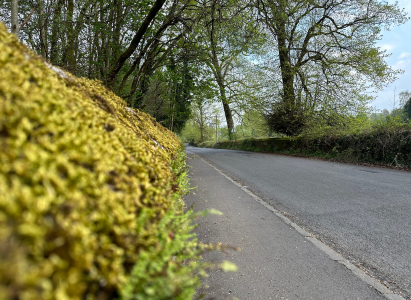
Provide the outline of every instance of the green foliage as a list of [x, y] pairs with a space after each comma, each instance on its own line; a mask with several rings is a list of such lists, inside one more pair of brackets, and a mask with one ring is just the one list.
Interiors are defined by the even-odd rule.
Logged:
[[[170, 210], [160, 221], [154, 237], [157, 241], [156, 245], [149, 248], [145, 251], [141, 251], [137, 260], [133, 267], [128, 282], [121, 290], [121, 299], [126, 300], [139, 299], [143, 300], [160, 299], [192, 299], [195, 293], [195, 287], [199, 287], [199, 278], [193, 274], [200, 272], [199, 271], [202, 248], [198, 246], [195, 236], [192, 232], [194, 227], [191, 223], [191, 211], [183, 215], [177, 215]], [[139, 221], [143, 224], [151, 221], [141, 216]]]
[[192, 72], [188, 67], [186, 62], [181, 68], [172, 61], [170, 66], [165, 70], [156, 72], [151, 77], [148, 83], [148, 89], [143, 98], [138, 104], [132, 101], [132, 105], [151, 115], [164, 126], [169, 129], [178, 134], [182, 131], [187, 121], [191, 115], [191, 94], [195, 91]]
[[[176, 211], [169, 211], [159, 222], [155, 237], [158, 243], [147, 251], [142, 251], [131, 272], [128, 282], [120, 292], [121, 299], [125, 300], [140, 299], [144, 300], [159, 299], [192, 299], [195, 293], [195, 288], [200, 286], [199, 278], [197, 274], [205, 276], [205, 265], [199, 262], [201, 259], [201, 254], [205, 249], [206, 246], [199, 245], [193, 230], [195, 226], [192, 221], [196, 214], [190, 210], [184, 214], [182, 213], [184, 206], [182, 196], [188, 194], [190, 190], [189, 180], [187, 175], [188, 169], [186, 162], [187, 157], [184, 151], [184, 145], [182, 144], [175, 157], [171, 162], [170, 166], [172, 170], [173, 177], [170, 183], [174, 191], [173, 197], [175, 202], [181, 204], [175, 207]], [[146, 215], [142, 215], [139, 221], [143, 224], [149, 221]]]
[[177, 198], [175, 203], [181, 203], [181, 209], [185, 208], [184, 207], [184, 203], [182, 200], [182, 196], [189, 194], [190, 190], [190, 187], [188, 173], [188, 166], [186, 162], [187, 157], [184, 150], [186, 148], [182, 142], [181, 146], [177, 153], [176, 157], [171, 163], [171, 168], [174, 176], [172, 180], [172, 183], [176, 191], [173, 195]]
[[292, 144], [293, 139], [289, 138], [264, 138], [260, 139], [250, 138], [233, 141], [225, 140], [226, 141], [212, 142], [205, 142], [197, 144], [198, 147], [218, 148], [225, 149], [235, 149], [248, 151], [265, 152], [273, 151], [282, 150], [288, 149]]
[[271, 51], [276, 52], [276, 59], [267, 59], [267, 73], [273, 86], [279, 86], [271, 92], [271, 105], [267, 107], [267, 120], [272, 130], [289, 135], [298, 135], [307, 127], [307, 123], [317, 122], [319, 118], [331, 118], [330, 123], [334, 122], [335, 115], [347, 116], [355, 114], [372, 100], [364, 93], [371, 87], [380, 88], [396, 79], [396, 75], [403, 71], [393, 70], [384, 59], [389, 55], [376, 46], [380, 36], [380, 27], [389, 28], [408, 21], [405, 11], [400, 9], [397, 4], [390, 5], [384, 1], [368, 1], [368, 8], [364, 11], [364, 3], [359, 1], [319, 0], [314, 1], [304, 0], [287, 1], [277, 0], [260, 0], [258, 8], [264, 22], [271, 34]]
[[288, 103], [283, 101], [278, 103], [273, 104], [270, 112], [265, 115], [266, 122], [271, 131], [290, 136], [295, 136], [301, 133], [307, 125], [309, 116], [306, 112], [296, 105], [291, 105]]
[[180, 135], [182, 140], [186, 142], [188, 142], [192, 144], [195, 142], [199, 141], [201, 137], [201, 133], [199, 127], [195, 126], [195, 124], [193, 120], [189, 120], [186, 124]]
[[314, 139], [319, 137], [326, 136], [330, 136], [353, 135], [358, 134], [367, 130], [371, 128], [372, 124], [370, 119], [365, 113], [361, 113], [356, 116], [347, 116], [335, 114], [333, 115], [329, 115], [327, 119], [320, 118], [316, 118], [311, 120], [307, 125], [308, 125], [302, 132], [300, 136], [304, 138]]
[[411, 125], [403, 122], [399, 119], [394, 119], [389, 116], [386, 122], [377, 122], [373, 124], [367, 129], [353, 134], [325, 135], [315, 138], [306, 138], [302, 137], [293, 145], [293, 149], [302, 152], [314, 153], [318, 152], [322, 155], [328, 154], [329, 156], [339, 160], [354, 162], [364, 162], [410, 168], [411, 166]]
[[405, 123], [399, 119], [388, 117], [387, 120], [371, 123], [356, 119], [352, 120], [352, 127], [338, 130], [333, 127], [318, 129], [296, 138], [253, 139], [253, 138], [235, 141], [221, 141], [217, 143], [207, 142], [198, 144], [199, 147], [208, 147], [230, 149], [237, 149], [249, 151], [264, 151], [281, 153], [300, 156], [319, 157], [345, 162], [364, 163], [368, 163], [392, 166], [407, 169], [411, 169], [411, 123]]
[[[195, 99], [191, 106], [192, 111], [191, 118], [186, 124], [184, 129], [181, 135], [183, 139], [193, 143], [201, 142], [206, 140], [215, 139], [216, 130], [216, 126], [220, 126], [221, 122], [218, 118], [218, 112], [212, 107], [212, 103], [203, 99]], [[218, 133], [220, 134], [222, 128], [218, 128]]]
[[[91, 0], [64, 0], [42, 1], [20, 0], [18, 20], [27, 20], [20, 29], [20, 39], [53, 65], [59, 66], [78, 76], [102, 80], [111, 89], [126, 100], [129, 106], [149, 113], [172, 132], [180, 133], [190, 116], [190, 104], [199, 99], [221, 103], [223, 107], [230, 140], [233, 136], [234, 121], [250, 110], [265, 110], [272, 131], [290, 135], [301, 134], [310, 123], [317, 122], [319, 118], [328, 118], [331, 126], [336, 115], [356, 115], [360, 106], [367, 106], [365, 92], [371, 87], [380, 88], [393, 81], [400, 72], [392, 69], [384, 60], [389, 54], [376, 46], [382, 27], [389, 28], [408, 21], [407, 15], [396, 4], [390, 5], [382, 0], [371, 1], [364, 12], [364, 1], [316, 0], [269, 0], [249, 1], [217, 0], [211, 1], [169, 0], [119, 0], [113, 1]], [[0, 17], [10, 29], [10, 0], [0, 3]], [[400, 109], [392, 113], [393, 118], [402, 114], [403, 102]], [[201, 129], [202, 141], [207, 139]], [[244, 136], [259, 135], [244, 132]], [[208, 81], [206, 86], [200, 81]]]
[[409, 98], [409, 100], [405, 103], [404, 108], [404, 113], [405, 117], [409, 120], [411, 120], [411, 98]]
[[250, 106], [251, 102], [256, 102], [260, 99], [256, 96], [260, 85], [253, 81], [252, 75], [255, 62], [250, 62], [250, 56], [257, 55], [263, 52], [263, 46], [266, 40], [266, 34], [258, 22], [249, 22], [250, 19], [256, 18], [256, 11], [253, 6], [247, 1], [225, 1], [218, 0], [212, 2], [204, 7], [204, 13], [199, 23], [198, 34], [200, 38], [199, 43], [202, 47], [202, 60], [209, 71], [216, 88], [218, 102], [222, 104], [229, 134], [231, 140], [233, 137], [234, 121], [233, 116], [234, 112], [240, 110], [245, 106]]
[[256, 138], [267, 137], [269, 134], [269, 129], [265, 120], [263, 116], [259, 111], [255, 110], [250, 110], [242, 116], [242, 124], [235, 127], [235, 129], [238, 137], [242, 138], [252, 137]]

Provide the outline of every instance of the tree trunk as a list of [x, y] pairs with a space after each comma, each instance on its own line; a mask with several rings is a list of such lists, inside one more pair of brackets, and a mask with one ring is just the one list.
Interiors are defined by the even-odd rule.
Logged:
[[140, 42], [147, 30], [150, 24], [162, 7], [166, 0], [156, 0], [150, 11], [144, 20], [136, 34], [134, 36], [129, 46], [120, 56], [113, 66], [109, 73], [107, 80], [107, 85], [110, 87], [114, 87], [117, 75], [124, 64], [129, 57], [133, 54]]
[[214, 35], [216, 30], [214, 25], [215, 21], [216, 1], [213, 1], [212, 5], [211, 18], [212, 18], [211, 23], [211, 28], [210, 37], [212, 57], [211, 58], [214, 69], [214, 75], [218, 85], [219, 86], [220, 96], [223, 106], [227, 124], [229, 138], [230, 140], [234, 139], [234, 134], [233, 132], [234, 128], [234, 124], [230, 107], [226, 96], [225, 87], [225, 75], [223, 75], [220, 64], [218, 60], [216, 48], [217, 48], [217, 43]]
[[[104, 79], [106, 75], [104, 67], [104, 53], [103, 49], [105, 46], [105, 35], [100, 28], [95, 34], [95, 43], [97, 50], [97, 68], [100, 74], [100, 78], [98, 79]], [[95, 18], [95, 22], [103, 22], [105, 21], [104, 16], [104, 5], [101, 1], [99, 9], [100, 11], [100, 19], [98, 19], [98, 14], [96, 14]]]
[[76, 71], [76, 67], [75, 46], [75, 42], [74, 21], [73, 17], [74, 11], [74, 0], [68, 0], [67, 13], [67, 46], [66, 50], [67, 66], [67, 70], [75, 75]]
[[[88, 31], [88, 37], [87, 35], [88, 41], [88, 65], [87, 76], [88, 78], [92, 78], [92, 74], [93, 70], [92, 68], [93, 62], [93, 46], [94, 48], [93, 42], [94, 36], [93, 38], [93, 33], [91, 23], [91, 17], [88, 17], [87, 19]], [[96, 12], [95, 11], [95, 6], [93, 6], [92, 13]]]
[[170, 113], [169, 130], [172, 131], [173, 131], [174, 115], [175, 106], [176, 96], [176, 89], [175, 87], [175, 91], [171, 101], [170, 109]]
[[58, 38], [60, 30], [59, 29], [61, 25], [61, 10], [64, 0], [58, 0], [58, 1], [54, 8], [53, 13], [53, 21], [51, 38], [50, 43], [50, 62], [55, 65], [58, 65], [58, 54], [59, 50], [57, 47], [58, 42]]
[[[290, 53], [286, 43], [286, 38], [287, 34], [286, 29], [286, 21], [283, 16], [279, 11], [276, 20], [276, 25], [278, 48], [280, 64], [281, 74], [283, 86], [283, 99], [285, 104], [293, 106], [295, 103], [294, 76], [294, 74], [291, 62]], [[283, 1], [280, 1], [283, 8], [286, 4]], [[280, 7], [280, 11], [282, 10]]]
[[111, 57], [115, 59], [115, 58], [119, 57], [121, 48], [120, 43], [121, 30], [121, 26], [123, 15], [123, 1], [121, 0], [115, 0], [114, 2], [115, 18], [115, 22], [113, 28], [113, 33], [112, 38], [113, 36], [112, 45], [112, 55]]
[[93, 0], [88, 0], [84, 2], [80, 10], [76, 10], [77, 19], [74, 22], [74, 0], [67, 0], [67, 16], [66, 21], [67, 25], [66, 29], [67, 33], [67, 45], [66, 52], [67, 70], [76, 75], [77, 71], [77, 62], [79, 47], [79, 35], [84, 25], [84, 17], [87, 11], [92, 4]]
[[203, 105], [201, 105], [200, 108], [200, 142], [203, 142], [204, 140], [204, 122], [203, 113], [204, 115], [203, 109]]
[[234, 124], [231, 110], [227, 101], [226, 95], [225, 93], [225, 89], [220, 86], [220, 94], [222, 101], [225, 115], [227, 123], [227, 127], [229, 132], [229, 138], [230, 140], [234, 139]]
[[18, 39], [19, 37], [19, 29], [18, 18], [18, 0], [12, 0], [11, 3], [11, 33], [13, 33]]
[[220, 96], [223, 106], [226, 119], [229, 137], [230, 140], [234, 139], [234, 134], [233, 132], [234, 128], [234, 124], [231, 110], [226, 96], [225, 85], [224, 83], [225, 81], [224, 75], [222, 74], [220, 66], [216, 57], [214, 57], [213, 62], [215, 70], [216, 70], [214, 75], [218, 85], [219, 86]]
[[47, 38], [46, 33], [46, 24], [44, 16], [44, 5], [43, 0], [38, 0], [37, 2], [37, 6], [39, 19], [40, 39], [40, 52], [42, 57], [46, 59], [48, 59], [48, 52], [46, 38]]

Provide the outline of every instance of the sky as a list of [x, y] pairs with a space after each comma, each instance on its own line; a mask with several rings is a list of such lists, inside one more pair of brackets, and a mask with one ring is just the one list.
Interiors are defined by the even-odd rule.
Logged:
[[[376, 99], [371, 105], [381, 110], [384, 109], [392, 110], [394, 102], [394, 91], [396, 96], [397, 101], [398, 103], [398, 96], [399, 92], [408, 90], [411, 91], [411, 20], [409, 20], [404, 24], [394, 28], [389, 31], [382, 31], [383, 37], [377, 44], [377, 45], [393, 55], [386, 59], [388, 64], [395, 69], [401, 69], [405, 71], [404, 73], [399, 75], [398, 79], [376, 94]], [[398, 2], [399, 8], [405, 8], [405, 10], [408, 14], [408, 17], [411, 17], [411, 0], [387, 0], [391, 4]]]

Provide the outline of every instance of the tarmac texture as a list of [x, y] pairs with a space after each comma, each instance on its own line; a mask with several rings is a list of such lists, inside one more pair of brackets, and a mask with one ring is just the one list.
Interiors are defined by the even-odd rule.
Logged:
[[[198, 187], [184, 199], [188, 207], [193, 206], [195, 211], [199, 211], [212, 208], [221, 211], [223, 215], [211, 215], [197, 220], [199, 225], [196, 230], [199, 240], [204, 243], [218, 243], [229, 246], [226, 251], [205, 253], [204, 261], [220, 262], [226, 260], [236, 263], [238, 272], [212, 271], [209, 277], [202, 282], [209, 287], [200, 290], [198, 296], [204, 293], [204, 299], [286, 299], [290, 300], [303, 299], [374, 299], [403, 299], [386, 288], [377, 281], [367, 275], [330, 248], [316, 239], [310, 234], [282, 215], [274, 208], [255, 195], [246, 187], [232, 181], [214, 167], [200, 158], [189, 159], [191, 187]], [[192, 156], [198, 149], [187, 147], [188, 156]], [[240, 251], [230, 250], [230, 248], [240, 248]]]

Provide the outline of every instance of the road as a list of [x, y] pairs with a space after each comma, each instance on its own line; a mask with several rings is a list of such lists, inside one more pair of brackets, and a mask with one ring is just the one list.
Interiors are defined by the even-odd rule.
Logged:
[[239, 151], [188, 147], [187, 150], [198, 155], [232, 178], [239, 182], [291, 220], [336, 251], [370, 275], [378, 279], [391, 290], [407, 298], [411, 298], [411, 173], [392, 170], [359, 166], [268, 154]]

